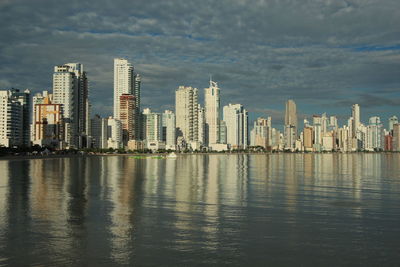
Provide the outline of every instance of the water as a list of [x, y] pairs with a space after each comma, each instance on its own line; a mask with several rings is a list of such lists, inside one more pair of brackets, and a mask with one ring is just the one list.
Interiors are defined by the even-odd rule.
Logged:
[[134, 159], [122, 156], [18, 160], [0, 160], [0, 266], [99, 266], [122, 265], [149, 266], [239, 265], [254, 266], [336, 266], [345, 265], [398, 266], [400, 261], [400, 154], [316, 154], [222, 155], [186, 155], [173, 159]]

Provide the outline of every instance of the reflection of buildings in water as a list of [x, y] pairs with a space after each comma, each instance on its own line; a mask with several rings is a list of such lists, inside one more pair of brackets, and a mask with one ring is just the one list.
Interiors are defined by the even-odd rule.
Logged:
[[108, 157], [106, 161], [108, 188], [110, 191], [109, 198], [112, 203], [112, 210], [110, 214], [112, 222], [110, 230], [112, 236], [111, 241], [111, 257], [119, 264], [129, 264], [133, 246], [133, 241], [132, 237], [134, 229], [134, 213], [136, 185], [137, 178], [142, 175], [141, 166], [136, 166], [142, 164], [141, 160], [136, 160], [125, 157]]
[[[144, 185], [144, 191], [146, 195], [155, 195], [158, 193], [160, 180], [160, 170], [163, 168], [160, 168], [160, 164], [166, 163], [162, 160], [148, 157], [145, 161], [146, 162], [145, 169], [146, 179]], [[150, 198], [147, 198], [146, 201], [151, 201], [154, 199]], [[145, 203], [146, 205], [152, 203]]]
[[220, 155], [205, 155], [204, 170], [204, 185], [202, 188], [202, 200], [201, 200], [204, 204], [202, 207], [202, 214], [207, 222], [202, 229], [209, 250], [215, 250], [218, 248], [219, 242], [218, 232], [219, 228], [219, 213], [220, 201], [219, 196], [220, 188], [220, 177], [223, 177], [225, 175], [224, 170], [225, 170], [224, 166], [221, 166], [222, 163]]
[[[236, 207], [246, 205], [247, 197], [248, 155], [196, 155], [192, 156], [186, 155], [177, 159], [176, 164], [176, 207], [175, 211], [176, 221], [175, 223], [179, 249], [189, 249], [193, 231], [201, 231], [204, 242], [204, 246], [209, 250], [217, 249], [219, 245], [219, 230], [220, 232], [219, 223], [222, 217], [230, 218], [237, 209], [231, 207]], [[199, 221], [199, 216], [205, 220], [205, 224]]]
[[382, 180], [382, 185], [383, 183], [385, 184], [391, 188], [396, 188], [392, 186], [397, 186], [400, 179], [399, 175], [393, 175], [393, 172], [398, 174], [400, 170], [400, 154], [398, 153], [383, 153], [385, 154], [381, 154], [380, 160], [381, 172], [380, 176], [386, 178], [384, 182]]
[[68, 205], [69, 193], [66, 187], [66, 181], [70, 180], [70, 170], [69, 159], [63, 158], [58, 159], [40, 159], [30, 160], [30, 165], [29, 174], [31, 186], [30, 195], [30, 215], [33, 220], [42, 222], [38, 224], [31, 224], [32, 232], [47, 233], [52, 237], [44, 244], [51, 255], [65, 255], [59, 257], [65, 258], [66, 254], [71, 252], [74, 248], [73, 240], [71, 240], [71, 227], [66, 228], [69, 224]]
[[[381, 182], [380, 180], [382, 176], [382, 158], [384, 158], [384, 154], [370, 153], [363, 153], [361, 159], [361, 165], [362, 165], [361, 169], [363, 178], [362, 183], [367, 183], [371, 184], [372, 182], [376, 187]], [[373, 179], [373, 181], [370, 180]]]
[[251, 182], [248, 189], [250, 192], [249, 197], [254, 198], [265, 198], [271, 195], [270, 194], [271, 171], [270, 164], [271, 160], [271, 156], [267, 154], [263, 154], [259, 155], [248, 155], [249, 161], [249, 165], [248, 176], [253, 178]]
[[183, 249], [188, 248], [191, 243], [190, 231], [193, 231], [196, 224], [192, 222], [196, 219], [196, 211], [197, 213], [199, 208], [196, 203], [202, 202], [202, 191], [204, 176], [204, 156], [193, 155], [185, 155], [177, 159], [176, 168], [176, 199], [175, 213], [176, 219], [175, 226], [177, 230], [179, 245]]
[[65, 223], [65, 213], [60, 214], [65, 211], [65, 207], [62, 201], [64, 197], [63, 194], [63, 189], [64, 179], [68, 179], [63, 172], [62, 176], [57, 174], [59, 165], [54, 163], [62, 163], [64, 159], [44, 160], [39, 159], [37, 160], [31, 160], [30, 176], [31, 178], [31, 186], [30, 199], [31, 209], [30, 209], [32, 218], [42, 220], [46, 220], [51, 224], [61, 224]]
[[296, 161], [300, 160], [302, 159], [298, 156], [302, 156], [303, 155], [293, 154], [288, 154], [284, 155], [284, 159], [283, 168], [285, 175], [285, 181], [284, 181], [286, 189], [286, 207], [289, 212], [293, 212], [296, 211], [298, 187], [297, 174], [297, 166]]
[[9, 194], [9, 162], [6, 160], [1, 160], [0, 163], [1, 176], [0, 181], [0, 250], [4, 252], [4, 247], [6, 244], [5, 240], [6, 236], [5, 237], [7, 226], [8, 228], [8, 212], [9, 208], [8, 207], [7, 198]]
[[314, 154], [309, 153], [305, 153], [304, 155], [303, 153], [303, 166], [304, 184], [307, 185], [314, 185], [314, 167], [315, 169], [314, 162]]
[[223, 202], [221, 203], [224, 205], [245, 206], [247, 205], [248, 181], [248, 174], [249, 156], [246, 154], [239, 154], [235, 155], [229, 155], [226, 159], [226, 175], [221, 175], [221, 185], [220, 189]]
[[170, 201], [175, 199], [176, 191], [176, 164], [177, 160], [175, 159], [167, 159], [165, 163], [165, 181], [164, 188], [163, 192], [162, 192], [166, 199]]

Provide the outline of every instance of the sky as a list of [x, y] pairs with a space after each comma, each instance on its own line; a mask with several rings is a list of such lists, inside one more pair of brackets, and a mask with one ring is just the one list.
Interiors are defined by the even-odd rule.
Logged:
[[142, 108], [148, 107], [157, 112], [174, 108], [175, 90], [180, 85], [198, 87], [201, 103], [211, 75], [221, 89], [221, 104], [242, 103], [249, 112], [251, 121], [260, 116], [272, 116], [273, 125], [279, 126], [283, 122], [286, 100], [293, 99], [296, 103], [300, 119], [325, 112], [329, 115], [336, 115], [343, 124], [351, 114], [351, 104], [358, 103], [361, 107], [361, 120], [366, 124], [370, 116], [380, 116], [386, 128], [388, 116], [400, 116], [400, 0], [200, 0], [142, 0], [84, 1], [70, 0], [66, 2], [43, 0], [0, 0], [0, 89], [18, 88], [23, 89], [28, 88], [35, 92], [52, 89], [53, 66], [71, 62], [81, 62], [88, 74], [92, 107], [92, 114], [111, 115], [113, 98], [113, 58], [122, 57], [131, 61], [135, 69], [142, 77]]

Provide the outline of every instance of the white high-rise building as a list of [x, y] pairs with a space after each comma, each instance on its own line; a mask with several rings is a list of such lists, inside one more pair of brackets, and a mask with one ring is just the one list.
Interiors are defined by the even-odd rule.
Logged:
[[270, 130], [270, 129], [269, 125], [268, 127], [270, 116], [269, 119], [261, 118], [256, 118], [258, 119], [254, 122], [254, 126], [251, 131], [251, 135], [250, 142], [251, 146], [260, 146], [264, 148], [265, 150], [268, 146], [269, 140], [269, 136], [268, 134]]
[[231, 146], [232, 149], [243, 149], [247, 148], [248, 144], [248, 113], [241, 104], [230, 104], [223, 107], [223, 119], [226, 125], [227, 135], [226, 133], [227, 144]]
[[122, 139], [122, 125], [121, 121], [111, 117], [109, 117], [107, 121], [107, 136], [108, 138], [107, 143], [107, 147], [110, 148], [117, 149], [122, 148], [123, 144]]
[[18, 146], [23, 145], [23, 139], [24, 135], [23, 126], [23, 105], [19, 101], [12, 97], [12, 91], [0, 91], [0, 145], [7, 147]]
[[196, 142], [199, 140], [198, 137], [198, 89], [196, 88], [180, 86], [176, 91], [175, 100], [176, 127], [178, 132], [178, 136], [183, 136], [186, 143], [192, 142]]
[[206, 137], [205, 116], [205, 110], [199, 103], [198, 105], [198, 141], [202, 146], [205, 142]]
[[152, 112], [151, 113], [151, 109], [147, 108], [146, 107], [143, 111], [144, 131], [144, 135], [143, 137], [145, 141], [150, 142], [157, 142], [162, 140], [162, 127], [161, 114]]
[[[119, 109], [120, 105], [120, 96], [124, 94], [134, 94], [134, 87], [133, 66], [126, 59], [120, 58], [115, 58], [114, 61], [114, 119], [120, 119], [120, 113]], [[135, 100], [138, 101], [140, 100]]]
[[175, 115], [172, 111], [168, 110], [165, 110], [165, 111], [162, 115], [163, 137], [164, 135], [163, 141], [165, 141], [166, 145], [166, 149], [176, 150], [176, 136], [175, 119]]
[[352, 107], [352, 115], [353, 121], [352, 132], [353, 138], [357, 138], [357, 132], [359, 131], [360, 125], [360, 106], [358, 104], [354, 104]]
[[381, 122], [379, 117], [374, 116], [369, 119], [369, 124], [367, 127], [366, 132], [365, 149], [371, 151], [378, 150], [382, 150], [384, 147], [384, 142], [383, 138], [384, 138], [382, 126]]
[[63, 113], [65, 124], [64, 134], [63, 139], [69, 146], [77, 146], [77, 129], [76, 125], [77, 113], [77, 109], [75, 103], [77, 103], [78, 88], [77, 83], [74, 72], [71, 71], [69, 66], [63, 65], [54, 67], [53, 82], [53, 104], [63, 104]]
[[64, 139], [70, 146], [81, 147], [87, 146], [86, 141], [89, 124], [88, 119], [89, 110], [88, 91], [88, 85], [86, 73], [83, 69], [83, 65], [79, 63], [69, 63], [54, 67], [53, 82], [53, 104], [63, 104], [63, 115], [65, 122], [65, 134]]
[[205, 131], [206, 135], [205, 138], [205, 142], [207, 145], [219, 143], [220, 133], [220, 90], [216, 82], [210, 81], [209, 88], [205, 88]]

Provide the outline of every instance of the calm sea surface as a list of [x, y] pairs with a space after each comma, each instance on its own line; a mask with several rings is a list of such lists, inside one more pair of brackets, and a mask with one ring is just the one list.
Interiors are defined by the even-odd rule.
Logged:
[[99, 266], [122, 265], [149, 266], [239, 265], [246, 266], [355, 266], [400, 266], [400, 154], [305, 154], [242, 155], [182, 155], [175, 159], [136, 159], [120, 156], [18, 160], [0, 160], [0, 266]]

